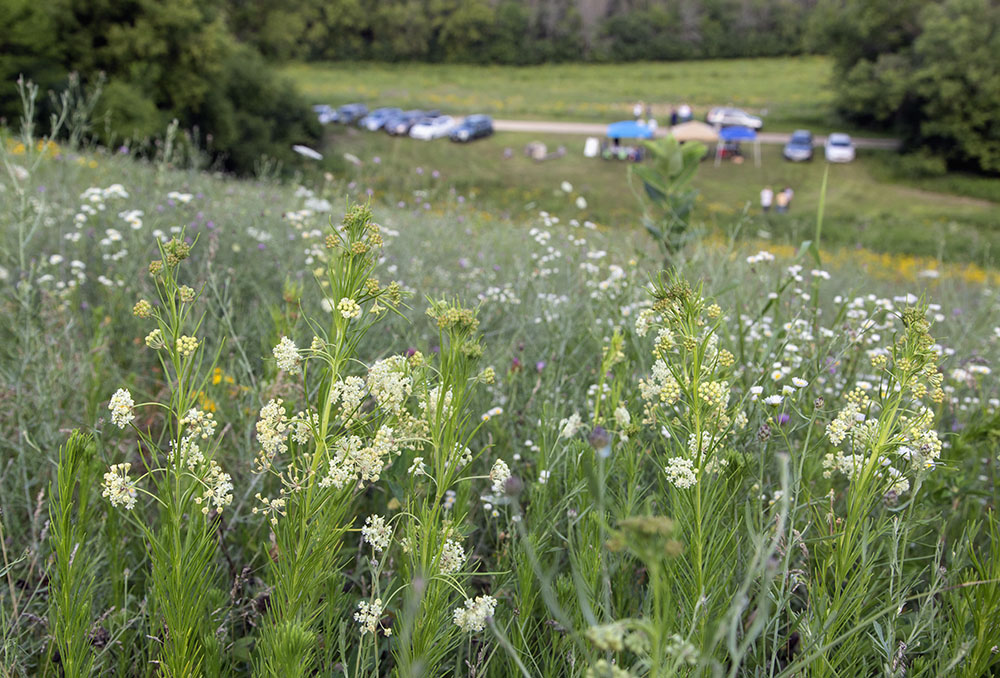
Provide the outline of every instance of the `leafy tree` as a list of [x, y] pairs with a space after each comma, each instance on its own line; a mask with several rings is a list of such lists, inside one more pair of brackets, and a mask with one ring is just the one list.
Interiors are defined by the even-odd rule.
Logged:
[[[227, 168], [239, 172], [251, 171], [260, 155], [266, 154], [279, 161], [293, 161], [292, 143], [310, 143], [318, 137], [318, 124], [291, 86], [277, 78], [252, 48], [238, 44], [226, 24], [225, 0], [38, 0], [33, 7], [25, 0], [13, 0], [10, 18], [12, 49], [0, 62], [0, 75], [9, 76], [13, 68], [48, 87], [55, 87], [73, 71], [89, 79], [105, 72], [109, 80], [96, 114], [111, 121], [110, 129], [116, 138], [161, 136], [172, 119], [177, 119], [183, 129], [198, 130], [200, 138], [213, 141], [207, 149]], [[16, 93], [9, 79], [0, 92], [0, 107], [9, 114], [16, 105]]]
[[995, 56], [1000, 52], [1000, 6], [990, 0], [843, 0], [826, 4], [823, 17], [829, 20], [823, 37], [835, 60], [838, 109], [847, 117], [865, 124], [880, 126], [901, 133], [909, 150], [921, 149], [941, 155], [951, 166], [1000, 173], [1000, 130], [994, 121], [1000, 116], [1000, 64]]
[[1000, 173], [1000, 64], [1000, 5], [986, 0], [947, 0], [942, 4], [928, 6], [921, 15], [922, 32], [914, 44], [913, 55], [912, 93], [921, 112], [919, 134], [922, 143], [956, 166], [979, 168], [989, 172]]

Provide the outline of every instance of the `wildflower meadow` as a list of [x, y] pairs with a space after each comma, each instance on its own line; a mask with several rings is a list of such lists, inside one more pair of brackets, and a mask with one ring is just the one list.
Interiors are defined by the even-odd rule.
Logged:
[[469, 195], [447, 192], [373, 201], [364, 185], [316, 172], [283, 181], [215, 175], [164, 143], [152, 154], [59, 141], [29, 123], [0, 138], [0, 676], [419, 676], [616, 678], [717, 677], [991, 676], [1000, 671], [1000, 523], [998, 519], [1000, 284], [992, 271], [928, 260], [895, 269], [891, 257], [823, 248], [820, 213], [814, 238], [795, 249], [734, 236], [745, 225], [692, 238], [666, 255], [642, 228], [610, 230], [575, 216], [587, 197], [556, 178], [566, 209], [515, 222], [492, 217]]

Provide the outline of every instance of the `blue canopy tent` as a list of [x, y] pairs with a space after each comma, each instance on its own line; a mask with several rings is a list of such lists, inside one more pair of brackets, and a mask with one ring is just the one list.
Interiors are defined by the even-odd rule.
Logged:
[[645, 124], [634, 120], [627, 120], [609, 124], [607, 130], [607, 137], [614, 139], [651, 139], [654, 135], [654, 130]]
[[602, 155], [605, 159], [616, 158], [622, 160], [641, 161], [643, 153], [643, 148], [618, 144], [621, 139], [652, 139], [654, 135], [654, 128], [640, 121], [632, 120], [627, 120], [608, 124], [606, 136], [614, 141], [611, 148], [606, 146], [602, 148]]
[[742, 126], [729, 126], [718, 129], [719, 139], [716, 146], [715, 166], [720, 164], [723, 149], [725, 144], [730, 143], [738, 143], [744, 141], [750, 141], [754, 143], [755, 166], [760, 167], [760, 143], [756, 131], [748, 127]]

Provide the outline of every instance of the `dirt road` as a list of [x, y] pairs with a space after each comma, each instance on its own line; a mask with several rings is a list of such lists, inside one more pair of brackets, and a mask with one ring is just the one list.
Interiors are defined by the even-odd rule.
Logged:
[[[555, 134], [566, 134], [604, 137], [607, 129], [607, 124], [593, 123], [544, 121], [503, 120], [494, 120], [495, 131]], [[895, 139], [864, 138], [852, 137], [855, 146], [860, 149], [895, 150], [899, 147], [899, 140]], [[770, 144], [785, 144], [790, 139], [790, 134], [766, 132], [761, 132], [758, 136], [761, 143]], [[817, 145], [822, 146], [826, 140], [826, 136], [817, 136], [813, 138]], [[656, 136], [665, 136], [670, 128], [659, 128]]]

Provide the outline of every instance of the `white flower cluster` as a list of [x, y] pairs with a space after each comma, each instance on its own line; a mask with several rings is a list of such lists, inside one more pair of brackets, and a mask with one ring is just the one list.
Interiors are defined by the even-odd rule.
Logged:
[[273, 355], [276, 360], [278, 369], [293, 374], [298, 374], [301, 370], [301, 357], [297, 347], [293, 341], [286, 336], [282, 336], [281, 340], [272, 350]]
[[186, 428], [185, 439], [191, 439], [200, 438], [204, 440], [210, 438], [215, 432], [217, 425], [213, 414], [196, 408], [191, 408], [180, 420], [180, 424]]
[[497, 459], [490, 472], [489, 477], [492, 483], [492, 490], [493, 494], [502, 494], [507, 480], [511, 477], [511, 473], [507, 464], [501, 459]]
[[406, 375], [406, 359], [400, 355], [394, 355], [377, 362], [370, 367], [367, 377], [367, 384], [370, 391], [380, 406], [394, 414], [398, 414], [412, 389], [412, 379]]
[[257, 438], [262, 448], [262, 453], [259, 458], [259, 462], [262, 468], [268, 468], [274, 457], [287, 451], [288, 421], [280, 399], [272, 399], [260, 410], [260, 418], [256, 426]]
[[679, 489], [686, 489], [694, 486], [697, 482], [697, 471], [692, 460], [682, 457], [675, 457], [668, 460], [665, 470], [668, 481], [675, 487]]
[[392, 530], [383, 517], [378, 515], [371, 515], [366, 518], [365, 525], [361, 531], [364, 540], [377, 552], [382, 552], [388, 547], [391, 537]]
[[357, 435], [341, 437], [334, 445], [334, 456], [330, 461], [327, 475], [320, 480], [320, 486], [341, 489], [349, 482], [357, 482], [361, 483], [377, 481], [393, 455], [399, 454], [400, 447], [394, 431], [390, 426], [382, 425], [369, 446]]
[[363, 636], [367, 633], [376, 634], [383, 611], [383, 604], [381, 599], [377, 599], [370, 603], [363, 601], [358, 602], [358, 612], [355, 613], [354, 618], [361, 627], [361, 635]]
[[102, 496], [108, 498], [113, 507], [122, 506], [127, 510], [133, 509], [136, 502], [136, 490], [134, 481], [130, 478], [129, 473], [131, 466], [130, 462], [111, 466], [108, 472], [104, 473]]
[[335, 405], [339, 400], [341, 404], [341, 419], [345, 425], [350, 425], [357, 417], [360, 406], [367, 394], [367, 388], [363, 379], [356, 376], [348, 376], [334, 384], [330, 391], [330, 405]]
[[463, 607], [455, 608], [453, 616], [454, 622], [463, 632], [480, 632], [485, 628], [486, 620], [494, 615], [497, 602], [494, 598], [488, 595], [484, 595], [471, 599], [467, 599]]
[[581, 417], [578, 413], [574, 412], [570, 417], [562, 419], [559, 424], [559, 437], [569, 439], [576, 435], [582, 426], [583, 425]]
[[463, 548], [460, 543], [452, 539], [447, 539], [443, 547], [439, 562], [440, 570], [442, 574], [448, 574], [456, 572], [461, 569], [464, 564], [466, 556]]
[[231, 475], [224, 473], [221, 468], [214, 460], [209, 460], [207, 471], [202, 481], [205, 488], [202, 497], [195, 497], [194, 501], [199, 504], [204, 503], [202, 514], [208, 514], [211, 508], [221, 512], [223, 508], [230, 505], [233, 501]]
[[134, 420], [134, 411], [133, 413], [134, 402], [128, 389], [118, 389], [113, 395], [110, 401], [108, 408], [111, 412], [112, 422], [121, 429], [123, 429]]

